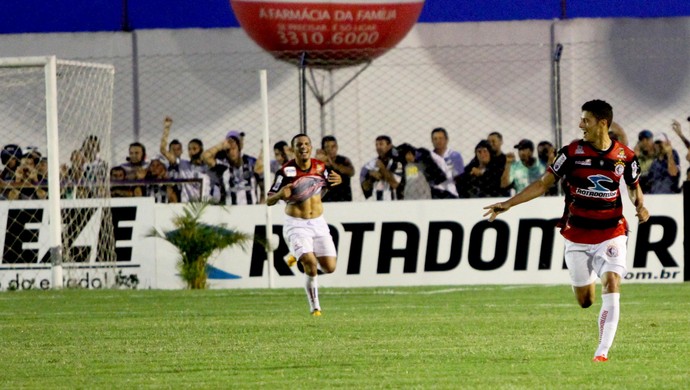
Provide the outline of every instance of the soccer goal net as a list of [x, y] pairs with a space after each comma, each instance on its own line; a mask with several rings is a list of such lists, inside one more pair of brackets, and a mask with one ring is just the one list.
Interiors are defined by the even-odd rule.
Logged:
[[2, 164], [0, 175], [0, 246], [2, 253], [0, 264], [0, 290], [60, 288], [64, 287], [105, 288], [113, 285], [116, 274], [115, 243], [109, 205], [109, 171], [114, 68], [107, 65], [58, 60], [54, 57], [27, 57], [23, 58], [0, 58], [0, 141]]

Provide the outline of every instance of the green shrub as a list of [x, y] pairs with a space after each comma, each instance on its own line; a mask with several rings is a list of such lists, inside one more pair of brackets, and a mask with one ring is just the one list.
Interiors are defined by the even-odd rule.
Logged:
[[226, 224], [211, 225], [200, 222], [201, 217], [209, 203], [195, 202], [185, 205], [182, 215], [178, 215], [172, 220], [176, 229], [165, 232], [152, 228], [148, 236], [161, 238], [169, 242], [176, 247], [180, 255], [178, 267], [182, 278], [190, 289], [205, 289], [207, 285], [207, 275], [206, 266], [210, 257], [216, 252], [237, 245], [246, 251], [248, 243], [253, 241], [252, 235], [227, 228]]

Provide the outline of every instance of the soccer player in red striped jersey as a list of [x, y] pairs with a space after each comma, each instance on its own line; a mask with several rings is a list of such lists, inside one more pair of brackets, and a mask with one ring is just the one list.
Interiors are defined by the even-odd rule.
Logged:
[[565, 241], [565, 259], [570, 275], [574, 292], [581, 307], [590, 307], [595, 299], [595, 280], [600, 277], [602, 285], [602, 305], [597, 323], [599, 330], [599, 344], [592, 360], [599, 362], [608, 361], [608, 353], [616, 333], [620, 308], [620, 282], [627, 272], [626, 263], [628, 224], [624, 217], [620, 188], [621, 178], [627, 184], [629, 197], [636, 209], [639, 223], [645, 223], [649, 218], [649, 211], [644, 207], [642, 190], [638, 184], [640, 169], [635, 153], [625, 145], [610, 138], [608, 131], [613, 119], [613, 109], [606, 101], [592, 100], [583, 105], [579, 127], [583, 132], [583, 137], [562, 148], [558, 153], [555, 160], [542, 177], [508, 200], [485, 207], [490, 222], [499, 214], [507, 211], [512, 207], [541, 196], [560, 179], [564, 181], [566, 190], [566, 206], [564, 215], [559, 226]]
[[305, 288], [312, 316], [321, 316], [321, 309], [318, 296], [318, 285], [317, 281], [318, 265], [324, 273], [332, 273], [336, 266], [336, 249], [328, 226], [323, 216], [323, 205], [321, 198], [329, 186], [342, 184], [342, 177], [336, 172], [327, 170], [324, 162], [317, 159], [311, 158], [312, 146], [310, 138], [305, 134], [299, 134], [292, 138], [291, 144], [295, 158], [287, 162], [276, 172], [276, 176], [267, 198], [267, 203], [270, 207], [283, 199], [286, 203], [285, 210], [286, 216], [283, 230], [283, 234], [291, 251], [303, 265], [306, 278]]

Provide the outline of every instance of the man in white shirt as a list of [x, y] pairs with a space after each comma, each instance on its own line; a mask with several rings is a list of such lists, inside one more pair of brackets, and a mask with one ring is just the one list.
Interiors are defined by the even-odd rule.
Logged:
[[448, 148], [448, 136], [447, 131], [443, 128], [439, 127], [432, 130], [431, 137], [433, 148], [433, 155], [442, 159], [444, 163], [438, 165], [446, 172], [447, 179], [444, 183], [437, 184], [432, 187], [432, 199], [458, 198], [458, 193], [457, 184], [460, 176], [464, 171], [464, 164], [463, 159], [460, 153]]

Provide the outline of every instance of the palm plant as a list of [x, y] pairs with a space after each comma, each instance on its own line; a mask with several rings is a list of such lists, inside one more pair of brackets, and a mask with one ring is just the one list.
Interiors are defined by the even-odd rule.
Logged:
[[180, 254], [178, 265], [181, 277], [190, 289], [203, 289], [207, 287], [207, 273], [206, 266], [211, 255], [226, 248], [239, 245], [246, 250], [247, 243], [253, 240], [252, 235], [227, 228], [226, 224], [210, 225], [200, 222], [201, 217], [209, 203], [203, 202], [192, 202], [185, 206], [181, 215], [177, 215], [172, 221], [176, 229], [165, 232], [152, 228], [147, 236], [161, 238], [169, 242], [177, 248]]

